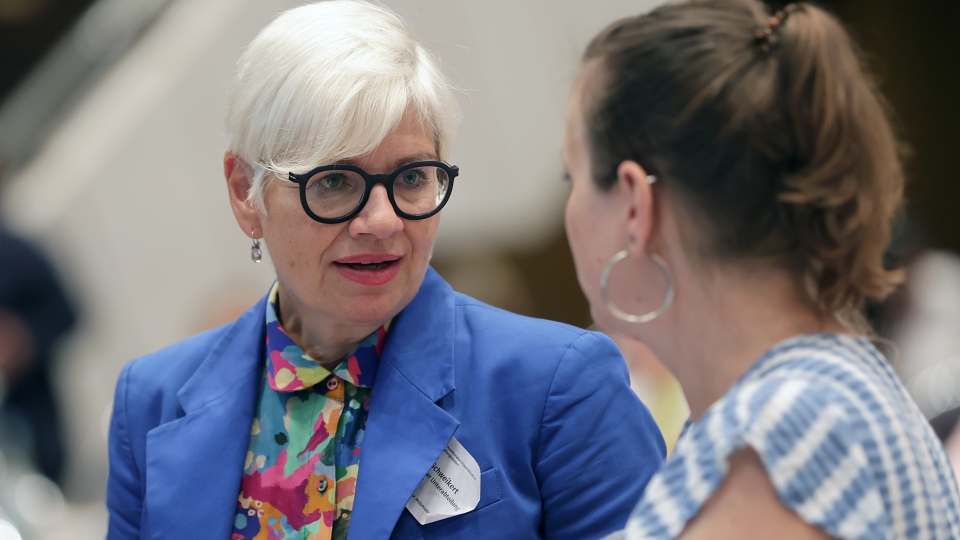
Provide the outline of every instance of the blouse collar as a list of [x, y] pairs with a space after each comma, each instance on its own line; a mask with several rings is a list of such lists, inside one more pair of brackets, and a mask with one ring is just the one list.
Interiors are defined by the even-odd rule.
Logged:
[[332, 371], [325, 368], [315, 361], [286, 334], [277, 317], [278, 284], [274, 283], [269, 295], [266, 307], [266, 370], [270, 387], [275, 391], [286, 392], [293, 392], [310, 388], [326, 379], [332, 374], [356, 386], [372, 388], [390, 321], [364, 339], [355, 351], [342, 360]]

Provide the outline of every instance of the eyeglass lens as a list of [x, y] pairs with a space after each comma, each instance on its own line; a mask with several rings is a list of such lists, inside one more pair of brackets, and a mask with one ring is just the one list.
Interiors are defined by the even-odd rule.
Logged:
[[[307, 203], [313, 213], [323, 218], [335, 219], [345, 216], [358, 207], [365, 190], [365, 180], [358, 172], [343, 170], [329, 170], [317, 173], [308, 180], [305, 189]], [[393, 193], [396, 204], [400, 211], [412, 216], [425, 215], [436, 209], [443, 201], [450, 184], [447, 172], [443, 168], [432, 166], [424, 166], [401, 170], [393, 181]]]

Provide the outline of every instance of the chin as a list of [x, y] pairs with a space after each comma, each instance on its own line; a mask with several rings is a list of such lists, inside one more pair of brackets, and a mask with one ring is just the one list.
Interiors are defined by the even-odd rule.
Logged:
[[403, 309], [408, 302], [393, 291], [388, 291], [381, 294], [373, 294], [363, 295], [345, 300], [342, 304], [343, 308], [341, 312], [344, 319], [356, 324], [369, 325], [382, 324]]
[[339, 294], [333, 299], [339, 307], [340, 318], [355, 324], [372, 325], [382, 324], [405, 308], [415, 296], [422, 281], [422, 275], [418, 280], [415, 275], [411, 275], [410, 269], [402, 267], [399, 273], [391, 280], [383, 285], [373, 286], [361, 285], [347, 281], [338, 283]]

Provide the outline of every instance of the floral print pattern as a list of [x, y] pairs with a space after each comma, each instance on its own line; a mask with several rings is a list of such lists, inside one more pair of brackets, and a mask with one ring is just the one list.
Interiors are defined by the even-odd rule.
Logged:
[[278, 287], [276, 283], [270, 293], [266, 311], [266, 359], [236, 511], [232, 540], [329, 540], [346, 538], [352, 510], [362, 444], [373, 384], [389, 323], [366, 338], [356, 350], [330, 372], [312, 359], [284, 332], [277, 318]]

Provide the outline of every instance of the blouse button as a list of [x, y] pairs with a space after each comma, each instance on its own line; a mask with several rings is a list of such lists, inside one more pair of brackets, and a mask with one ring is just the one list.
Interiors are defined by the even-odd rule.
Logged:
[[324, 495], [328, 488], [328, 480], [325, 478], [321, 478], [318, 483], [318, 488], [320, 495]]
[[335, 390], [339, 385], [337, 378], [333, 377], [328, 380], [326, 385], [327, 385], [328, 390]]

